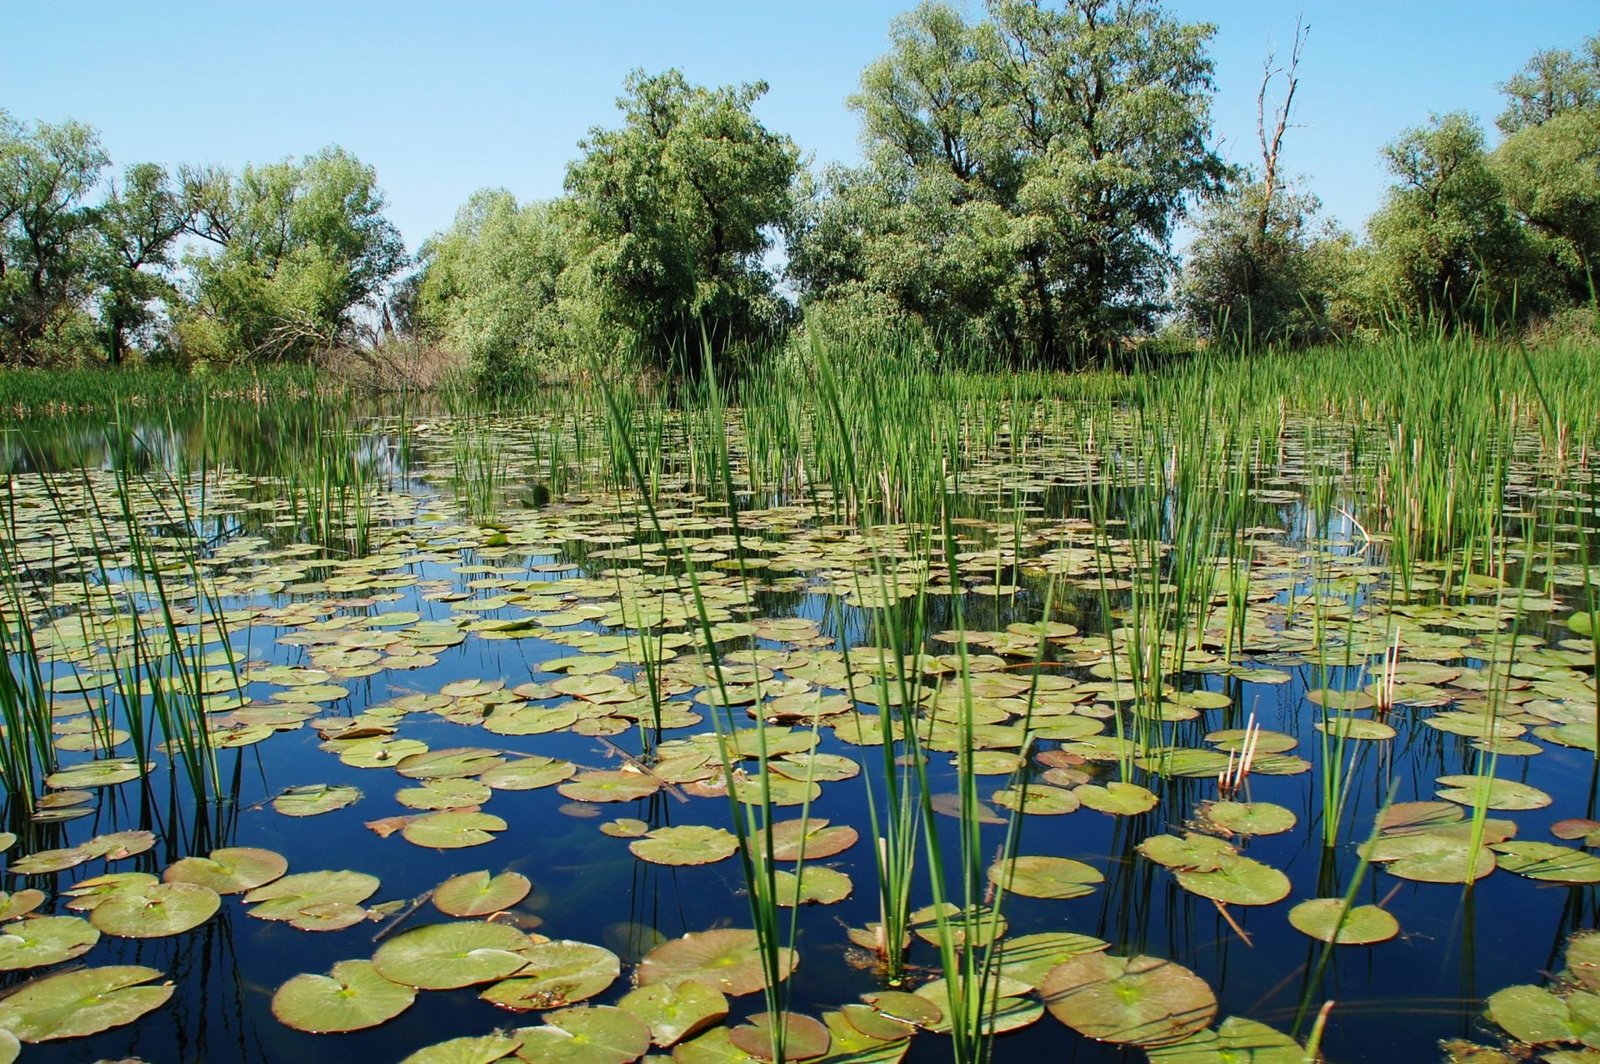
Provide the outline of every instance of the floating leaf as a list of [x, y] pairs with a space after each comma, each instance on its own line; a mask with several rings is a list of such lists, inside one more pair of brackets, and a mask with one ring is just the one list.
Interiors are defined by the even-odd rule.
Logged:
[[291, 788], [273, 799], [273, 808], [281, 814], [296, 817], [308, 817], [333, 811], [350, 805], [362, 797], [361, 791], [355, 787], [317, 784]]
[[1303, 1064], [1308, 1058], [1306, 1051], [1289, 1036], [1258, 1022], [1230, 1016], [1215, 1031], [1205, 1030], [1168, 1045], [1149, 1048], [1148, 1053], [1150, 1064]]
[[1600, 1015], [1600, 996], [1584, 991], [1575, 991], [1565, 1000], [1542, 988], [1522, 984], [1496, 992], [1487, 999], [1487, 1011], [1490, 1019], [1520, 1041], [1535, 1045], [1580, 1040], [1593, 1048], [1600, 1048], [1600, 1030], [1594, 1019]]
[[786, 870], [779, 870], [774, 873], [775, 879], [776, 903], [781, 906], [790, 907], [802, 904], [833, 904], [846, 899], [854, 887], [847, 874], [827, 866], [806, 864], [798, 876]]
[[784, 1060], [807, 1060], [822, 1056], [831, 1046], [831, 1036], [827, 1027], [813, 1018], [792, 1012], [777, 1013], [764, 1012], [752, 1015], [747, 1023], [730, 1029], [730, 1042], [752, 1056], [769, 1061], [778, 1059], [777, 1046], [782, 1045]]
[[1034, 989], [1054, 967], [1077, 955], [1104, 951], [1109, 948], [1108, 943], [1098, 938], [1070, 932], [1043, 932], [1002, 939], [997, 945], [998, 974], [1012, 983]]
[[376, 877], [355, 871], [337, 870], [291, 874], [250, 891], [242, 899], [249, 907], [247, 914], [258, 919], [287, 922], [305, 929], [332, 930], [362, 920], [366, 912], [358, 906], [378, 890], [380, 882]]
[[1174, 869], [1179, 884], [1191, 892], [1229, 904], [1249, 906], [1269, 905], [1286, 898], [1292, 888], [1288, 878], [1280, 871], [1253, 859], [1237, 855], [1223, 858], [1214, 870], [1200, 871], [1185, 869]]
[[162, 879], [167, 882], [181, 882], [201, 885], [221, 894], [243, 893], [279, 878], [287, 871], [288, 861], [280, 854], [260, 848], [235, 847], [215, 849], [206, 857], [187, 857], [175, 862], [163, 871]]
[[488, 770], [479, 777], [481, 781], [496, 790], [533, 790], [557, 784], [572, 777], [577, 767], [570, 762], [554, 758], [535, 756], [511, 760], [500, 766]]
[[1178, 1041], [1209, 1026], [1217, 1011], [1217, 999], [1205, 981], [1177, 963], [1148, 956], [1119, 957], [1101, 953], [1077, 955], [1053, 969], [1039, 986], [1047, 1008], [1060, 1022], [1086, 1036], [1100, 1041], [1149, 1047]]
[[1304, 901], [1290, 909], [1289, 922], [1298, 930], [1316, 940], [1344, 945], [1369, 945], [1390, 940], [1400, 932], [1398, 921], [1388, 912], [1373, 905], [1355, 906], [1344, 914], [1344, 902], [1336, 897]]
[[11, 922], [0, 928], [0, 971], [11, 971], [55, 964], [83, 955], [100, 939], [100, 931], [79, 917], [47, 916]]
[[1437, 781], [1443, 787], [1438, 793], [1439, 798], [1469, 806], [1476, 806], [1481, 802], [1487, 809], [1502, 810], [1529, 810], [1548, 806], [1552, 800], [1548, 794], [1529, 785], [1503, 779], [1470, 775], [1440, 776]]
[[618, 1002], [618, 1006], [645, 1021], [650, 1028], [653, 1044], [667, 1048], [726, 1018], [729, 1010], [727, 997], [719, 991], [693, 980], [686, 980], [674, 983], [661, 983], [634, 988]]
[[521, 1043], [510, 1035], [491, 1034], [482, 1036], [470, 1036], [451, 1039], [420, 1049], [403, 1059], [402, 1064], [491, 1064], [514, 1053]]
[[420, 989], [451, 989], [503, 979], [523, 968], [527, 962], [520, 952], [532, 945], [525, 934], [515, 928], [502, 924], [482, 922], [430, 924], [405, 932], [381, 945], [371, 959], [379, 974], [391, 981]]
[[1250, 802], [1216, 801], [1204, 808], [1205, 816], [1214, 824], [1232, 833], [1242, 835], [1265, 835], [1278, 834], [1293, 829], [1297, 819], [1294, 813], [1285, 807], [1265, 802]]
[[557, 789], [564, 796], [575, 801], [596, 802], [616, 802], [636, 800], [653, 794], [661, 786], [657, 780], [642, 773], [625, 770], [597, 770], [580, 773], [560, 784]]
[[630, 843], [629, 850], [640, 859], [655, 864], [681, 866], [710, 864], [733, 855], [738, 849], [738, 838], [725, 829], [699, 825], [686, 825], [659, 828], [649, 832], [647, 837]]
[[809, 818], [805, 820], [797, 819], [777, 822], [772, 825], [772, 860], [779, 862], [788, 862], [816, 860], [834, 856], [847, 850], [858, 841], [859, 835], [856, 829], [847, 825], [830, 826], [829, 819]]
[[1065, 899], [1085, 896], [1092, 893], [1095, 885], [1104, 881], [1103, 873], [1091, 866], [1071, 859], [1046, 856], [1020, 856], [997, 863], [990, 867], [987, 874], [990, 882], [1012, 893], [1035, 898]]
[[486, 844], [494, 840], [493, 832], [505, 831], [508, 825], [501, 817], [476, 811], [460, 810], [449, 810], [422, 815], [411, 819], [400, 830], [406, 840], [416, 845], [436, 849], [457, 849]]
[[91, 919], [95, 926], [108, 935], [137, 939], [163, 937], [188, 931], [208, 920], [220, 908], [221, 898], [215, 890], [189, 882], [169, 882], [140, 887], [128, 887], [114, 892], [92, 909]]
[[517, 1053], [525, 1059], [556, 1064], [629, 1064], [647, 1052], [651, 1042], [651, 1030], [644, 1021], [621, 1009], [610, 1006], [581, 1006], [549, 1013], [544, 1026], [520, 1029], [517, 1033], [522, 1043]]
[[433, 892], [432, 900], [435, 907], [447, 915], [458, 917], [474, 917], [487, 916], [510, 908], [525, 898], [531, 890], [532, 884], [525, 876], [511, 870], [492, 877], [487, 869], [455, 876], [441, 883]]
[[[637, 985], [676, 984], [688, 980], [696, 981], [734, 996], [757, 992], [765, 987], [766, 983], [758, 939], [754, 931], [741, 929], [721, 929], [702, 932], [693, 932], [655, 947], [640, 962], [636, 975]], [[780, 952], [782, 974], [785, 978], [795, 967], [797, 956], [791, 948]]]
[[157, 970], [141, 966], [111, 966], [58, 973], [33, 980], [0, 1001], [0, 1026], [28, 1043], [82, 1037], [127, 1024], [164, 1004], [175, 992], [171, 983], [155, 986], [139, 986], [161, 975]]
[[1491, 848], [1499, 854], [1497, 864], [1509, 871], [1535, 880], [1571, 884], [1591, 884], [1600, 882], [1600, 859], [1577, 849], [1554, 844], [1530, 841], [1498, 843]]
[[314, 1033], [330, 1033], [355, 1031], [380, 1025], [404, 1012], [414, 1002], [415, 990], [411, 987], [394, 983], [378, 974], [372, 962], [365, 960], [346, 960], [334, 964], [329, 976], [306, 974], [296, 975], [279, 987], [271, 1002], [272, 1012], [279, 1021], [294, 1029]]
[[1104, 813], [1123, 816], [1132, 816], [1147, 812], [1159, 804], [1156, 795], [1142, 786], [1113, 780], [1104, 786], [1088, 785], [1077, 787], [1073, 792], [1085, 807]]
[[599, 946], [573, 941], [553, 941], [534, 944], [520, 951], [527, 967], [518, 970], [514, 976], [496, 983], [479, 994], [482, 999], [503, 1008], [519, 1011], [562, 1007], [591, 997], [607, 989], [620, 976], [621, 962], [617, 955]]

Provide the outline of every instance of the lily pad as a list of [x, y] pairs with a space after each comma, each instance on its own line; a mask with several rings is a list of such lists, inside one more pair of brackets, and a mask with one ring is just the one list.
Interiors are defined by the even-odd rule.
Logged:
[[142, 939], [180, 934], [202, 924], [218, 911], [222, 900], [214, 889], [189, 882], [165, 882], [142, 887], [130, 887], [114, 892], [91, 911], [91, 922], [104, 933], [120, 937]]
[[732, 1044], [760, 1060], [772, 1061], [779, 1058], [778, 1045], [782, 1046], [782, 1058], [786, 1060], [807, 1060], [822, 1056], [831, 1046], [831, 1036], [826, 1026], [814, 1018], [793, 1012], [778, 1013], [763, 1012], [751, 1016], [747, 1023], [730, 1029], [730, 1040]]
[[1510, 872], [1541, 881], [1571, 884], [1591, 884], [1600, 882], [1600, 859], [1575, 848], [1534, 841], [1516, 841], [1496, 844], [1491, 848], [1498, 853], [1497, 864]]
[[1468, 806], [1476, 806], [1481, 802], [1486, 808], [1496, 810], [1528, 810], [1550, 806], [1552, 799], [1548, 794], [1534, 787], [1514, 781], [1489, 777], [1481, 778], [1471, 775], [1440, 776], [1437, 781], [1443, 787], [1438, 793], [1439, 798]]
[[684, 825], [654, 829], [644, 838], [629, 843], [629, 850], [641, 860], [660, 865], [685, 866], [710, 864], [731, 856], [738, 850], [738, 838], [725, 829], [701, 825]]
[[315, 784], [290, 789], [274, 798], [272, 804], [276, 811], [288, 816], [303, 817], [318, 815], [349, 806], [362, 797], [361, 791], [355, 787]]
[[1289, 879], [1280, 871], [1254, 859], [1236, 855], [1220, 859], [1216, 868], [1208, 871], [1176, 869], [1174, 873], [1180, 885], [1191, 892], [1228, 904], [1256, 906], [1273, 904], [1288, 896], [1291, 886]]
[[990, 882], [1012, 893], [1035, 898], [1066, 899], [1085, 896], [1093, 892], [1095, 885], [1104, 881], [1103, 873], [1091, 866], [1071, 859], [1047, 856], [1021, 856], [992, 865], [987, 874]]
[[313, 1033], [349, 1032], [377, 1026], [401, 1014], [413, 1003], [416, 991], [411, 987], [394, 983], [379, 974], [369, 960], [346, 960], [334, 964], [329, 976], [306, 974], [296, 975], [281, 986], [273, 996], [271, 1007], [275, 1017], [290, 1028]]
[[1396, 936], [1400, 930], [1398, 922], [1390, 913], [1373, 905], [1353, 906], [1340, 922], [1344, 906], [1342, 899], [1324, 898], [1302, 902], [1290, 910], [1289, 921], [1298, 930], [1314, 939], [1344, 945], [1369, 945], [1386, 941]]
[[1061, 1022], [1089, 1038], [1112, 1043], [1151, 1047], [1179, 1041], [1209, 1026], [1218, 1011], [1215, 995], [1205, 981], [1175, 962], [1148, 956], [1119, 957], [1099, 952], [1077, 956], [1052, 969], [1040, 986], [1047, 1009]]
[[132, 1022], [165, 1003], [175, 991], [171, 983], [154, 986], [143, 985], [161, 974], [154, 969], [132, 965], [94, 968], [58, 973], [30, 981], [0, 1002], [0, 1026], [27, 1043], [82, 1037]]
[[1077, 787], [1073, 792], [1085, 807], [1104, 813], [1122, 816], [1133, 816], [1152, 810], [1158, 803], [1157, 795], [1139, 785], [1112, 780], [1103, 786], [1087, 785]]
[[[767, 983], [755, 931], [740, 929], [719, 929], [702, 932], [693, 932], [661, 944], [650, 951], [639, 964], [636, 975], [637, 985], [675, 984], [690, 980], [715, 988], [728, 995], [737, 996], [761, 991]], [[782, 975], [786, 977], [795, 967], [798, 958], [793, 949], [781, 950]]]
[[422, 815], [408, 821], [400, 831], [407, 841], [419, 846], [438, 849], [455, 849], [482, 845], [493, 841], [495, 836], [490, 833], [507, 830], [508, 824], [500, 817], [478, 811], [462, 810], [448, 810]]
[[206, 857], [189, 857], [181, 859], [166, 868], [162, 874], [163, 881], [191, 883], [206, 887], [220, 894], [242, 893], [278, 879], [287, 871], [288, 862], [282, 855], [266, 849], [241, 847], [215, 849]]
[[479, 995], [482, 999], [503, 1008], [520, 1011], [563, 1007], [588, 998], [607, 989], [620, 976], [621, 962], [617, 955], [599, 946], [573, 941], [552, 941], [534, 944], [520, 952], [528, 964], [512, 977], [493, 984]]
[[456, 875], [442, 883], [433, 892], [432, 900], [435, 907], [447, 915], [458, 917], [482, 917], [511, 908], [528, 895], [532, 888], [531, 882], [520, 873], [509, 871], [493, 876], [486, 870]]
[[48, 916], [15, 921], [0, 928], [0, 972], [53, 965], [83, 955], [97, 943], [101, 933], [87, 921], [77, 917], [61, 916]]
[[629, 1064], [644, 1054], [651, 1044], [651, 1030], [644, 1021], [621, 1009], [611, 1006], [580, 1006], [549, 1013], [543, 1026], [521, 1029], [516, 1033], [522, 1042], [517, 1054], [525, 1059], [553, 1064]]
[[802, 904], [834, 904], [848, 897], [854, 886], [847, 873], [822, 865], [806, 864], [798, 876], [792, 872], [780, 869], [775, 872], [776, 903], [781, 906], [790, 907]]
[[291, 874], [252, 890], [242, 900], [248, 905], [247, 914], [258, 919], [288, 922], [297, 927], [325, 930], [335, 929], [332, 925], [347, 926], [364, 918], [366, 911], [359, 906], [378, 889], [380, 882], [377, 877], [349, 870], [338, 870]]
[[561, 783], [557, 789], [564, 796], [575, 801], [596, 802], [618, 802], [635, 800], [649, 796], [659, 789], [660, 783], [652, 777], [639, 772], [626, 770], [599, 770], [580, 773]]
[[1238, 1017], [1229, 1017], [1215, 1030], [1201, 1031], [1181, 1041], [1164, 1046], [1149, 1048], [1148, 1053], [1150, 1064], [1305, 1064], [1307, 1052], [1289, 1036], [1261, 1023]]
[[1487, 1011], [1489, 1018], [1521, 1042], [1537, 1045], [1580, 1040], [1592, 1048], [1600, 1048], [1600, 1028], [1593, 1022], [1600, 997], [1586, 991], [1575, 991], [1566, 1000], [1540, 987], [1519, 985], [1498, 991], [1487, 999]]
[[508, 1035], [491, 1034], [480, 1036], [468, 1036], [451, 1039], [420, 1049], [406, 1057], [400, 1064], [491, 1064], [514, 1053], [520, 1044], [519, 1040]]
[[857, 830], [849, 825], [831, 826], [829, 819], [809, 818], [803, 821], [798, 819], [778, 822], [772, 825], [772, 859], [779, 862], [795, 862], [803, 858], [808, 861], [835, 856], [854, 845], [859, 837]]
[[504, 979], [526, 966], [527, 962], [520, 951], [532, 945], [527, 936], [517, 929], [504, 924], [477, 921], [428, 925], [402, 933], [379, 947], [372, 959], [379, 975], [393, 982], [420, 989], [451, 989]]
[[618, 1002], [618, 1006], [645, 1021], [650, 1028], [653, 1042], [656, 1046], [669, 1047], [696, 1034], [727, 1016], [729, 1010], [726, 995], [691, 979], [675, 983], [662, 983], [634, 988]]
[[1219, 827], [1238, 835], [1265, 835], [1278, 834], [1292, 829], [1297, 821], [1295, 814], [1287, 808], [1267, 802], [1250, 802], [1216, 801], [1205, 808], [1205, 817]]

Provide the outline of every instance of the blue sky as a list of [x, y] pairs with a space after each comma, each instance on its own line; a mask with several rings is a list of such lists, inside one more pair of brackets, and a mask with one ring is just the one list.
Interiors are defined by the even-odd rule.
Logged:
[[[802, 3], [672, 0], [575, 3], [316, 0], [177, 2], [173, 0], [0, 0], [0, 107], [22, 120], [75, 118], [97, 127], [117, 166], [144, 160], [242, 165], [342, 145], [376, 167], [394, 219], [412, 247], [449, 223], [457, 207], [478, 187], [505, 186], [524, 199], [556, 195], [579, 138], [594, 124], [615, 124], [614, 100], [629, 69], [679, 67], [693, 80], [709, 84], [765, 79], [771, 87], [757, 113], [822, 162], [857, 159], [857, 122], [845, 104], [865, 65], [884, 51], [889, 23], [911, 0], [812, 0]], [[1215, 131], [1235, 160], [1255, 160], [1255, 97], [1263, 57], [1273, 44], [1286, 53], [1298, 13], [1311, 25], [1296, 116], [1284, 158], [1342, 223], [1357, 228], [1380, 201], [1387, 182], [1378, 153], [1382, 144], [1435, 111], [1466, 109], [1491, 124], [1500, 107], [1497, 85], [1543, 47], [1572, 47], [1600, 29], [1600, 2], [1585, 0], [1167, 0], [1175, 15], [1217, 24]]]

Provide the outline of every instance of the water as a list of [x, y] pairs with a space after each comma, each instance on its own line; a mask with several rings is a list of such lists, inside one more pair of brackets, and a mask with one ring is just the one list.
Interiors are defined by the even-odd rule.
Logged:
[[[1399, 920], [1401, 936], [1373, 947], [1338, 947], [1319, 985], [1307, 986], [1322, 947], [1289, 926], [1286, 913], [1297, 900], [1341, 895], [1357, 872], [1357, 850], [1392, 785], [1398, 802], [1432, 800], [1437, 776], [1474, 772], [1480, 761], [1466, 739], [1423, 724], [1437, 709], [1399, 706], [1386, 716], [1396, 738], [1352, 745], [1354, 774], [1336, 846], [1322, 845], [1322, 739], [1307, 691], [1361, 685], [1374, 655], [1308, 652], [1286, 633], [1278, 647], [1249, 654], [1246, 663], [1288, 672], [1288, 682], [1266, 684], [1206, 669], [1186, 672], [1178, 686], [1225, 692], [1228, 705], [1162, 728], [1169, 744], [1203, 748], [1205, 733], [1248, 720], [1292, 737], [1310, 772], [1249, 777], [1247, 797], [1288, 807], [1299, 820], [1293, 832], [1236, 841], [1242, 853], [1289, 876], [1289, 897], [1272, 905], [1219, 908], [1133, 849], [1144, 837], [1191, 827], [1218, 783], [1135, 773], [1161, 804], [1133, 818], [1091, 811], [1021, 817], [1020, 853], [1071, 857], [1101, 870], [1106, 881], [1076, 900], [1005, 899], [1010, 935], [1068, 930], [1105, 939], [1112, 954], [1151, 954], [1190, 968], [1216, 991], [1219, 1018], [1240, 1015], [1289, 1031], [1303, 1002], [1335, 1001], [1323, 1047], [1330, 1061], [1433, 1060], [1443, 1039], [1493, 1040], [1481, 1003], [1493, 991], [1559, 970], [1566, 936], [1596, 923], [1596, 893], [1496, 871], [1470, 890], [1366, 871], [1356, 904], [1380, 904]], [[483, 809], [508, 823], [487, 845], [438, 851], [374, 833], [366, 823], [409, 813], [392, 795], [412, 783], [388, 768], [352, 769], [323, 748], [317, 733], [399, 698], [475, 678], [548, 684], [562, 678], [542, 665], [575, 654], [572, 633], [621, 634], [626, 628], [582, 617], [499, 641], [473, 631], [426, 667], [328, 679], [349, 693], [319, 706], [314, 722], [218, 756], [224, 802], [198, 810], [162, 758], [143, 793], [136, 782], [98, 792], [92, 815], [50, 826], [30, 825], [9, 806], [19, 841], [6, 858], [134, 827], [157, 833], [151, 852], [25, 880], [53, 894], [42, 911], [62, 910], [61, 890], [101, 871], [160, 871], [178, 857], [222, 846], [266, 847], [288, 857], [291, 872], [348, 868], [379, 876], [383, 886], [368, 904], [412, 902], [450, 876], [477, 869], [521, 871], [535, 887], [510, 917], [546, 936], [603, 945], [623, 958], [623, 977], [587, 1004], [613, 1004], [627, 991], [633, 963], [656, 940], [751, 922], [738, 861], [680, 868], [643, 863], [598, 826], [619, 816], [651, 824], [730, 824], [726, 799], [656, 794], [625, 803], [573, 803], [554, 788], [495, 792]], [[307, 537], [303, 517], [281, 504], [300, 461], [330, 449], [317, 433], [292, 424], [265, 443], [249, 435], [259, 416], [210, 434], [213, 479], [206, 505], [151, 526], [176, 538], [193, 531], [223, 584], [235, 651], [255, 662], [299, 666], [315, 660], [317, 648], [278, 641], [315, 630], [260, 612], [320, 602], [320, 620], [416, 613], [423, 624], [525, 619], [588, 604], [607, 611], [625, 586], [631, 601], [654, 601], [652, 576], [682, 571], [670, 549], [631, 556], [622, 548], [655, 542], [644, 519], [605, 489], [545, 503], [547, 458], [515, 422], [484, 453], [501, 478], [494, 528], [472, 519], [474, 455], [438, 412], [362, 424], [336, 444], [372, 497], [362, 532], [342, 524], [326, 562], [298, 572], [293, 544]], [[424, 992], [394, 1021], [341, 1036], [298, 1033], [272, 1016], [272, 993], [290, 977], [372, 954], [380, 939], [448, 918], [428, 905], [320, 934], [251, 918], [236, 895], [212, 919], [188, 933], [143, 941], [105, 937], [75, 965], [148, 964], [176, 985], [171, 1002], [133, 1023], [82, 1039], [29, 1047], [29, 1060], [396, 1060], [431, 1042], [541, 1022], [479, 1001], [478, 988]], [[751, 492], [740, 504], [746, 558], [775, 563], [752, 571], [748, 611], [739, 586], [727, 507], [687, 492], [667, 499], [662, 517], [699, 543], [699, 568], [728, 619], [805, 618], [816, 625], [815, 649], [739, 634], [719, 646], [804, 654], [870, 642], [873, 611], [851, 603], [849, 572], [870, 578], [865, 542], [824, 504]], [[992, 633], [1039, 617], [1048, 582], [1028, 561], [1063, 544], [1094, 553], [1081, 484], [1018, 486], [1014, 470], [977, 468], [962, 503], [963, 581], [1017, 586], [1013, 595], [962, 594], [967, 630]], [[1307, 505], [1305, 476], [1260, 480], [1246, 523], [1257, 527], [1255, 619], [1284, 633], [1302, 629], [1306, 596], [1341, 574], [1373, 581], [1335, 586], [1355, 610], [1381, 611], [1385, 562], [1350, 523]], [[878, 750], [848, 744], [824, 725], [817, 749], [858, 761], [862, 776], [823, 784], [809, 814], [859, 828], [863, 840], [825, 863], [849, 874], [855, 889], [842, 903], [801, 908], [790, 1007], [817, 1016], [882, 985], [844, 931], [878, 918], [864, 792], [883, 772]], [[1490, 814], [1516, 821], [1519, 839], [1549, 841], [1556, 820], [1596, 814], [1595, 760], [1590, 752], [1537, 739], [1541, 754], [1497, 758], [1497, 775], [1537, 786], [1553, 799], [1546, 808]], [[505, 736], [417, 711], [397, 720], [398, 735], [438, 749], [468, 746], [561, 758], [589, 770], [621, 767], [614, 748], [599, 737], [568, 732]], [[119, 452], [82, 425], [55, 430], [53, 453], [18, 447], [11, 464], [24, 502], [41, 498], [37, 467], [55, 467], [58, 485], [89, 468], [88, 494], [109, 499]], [[1092, 638], [1109, 627], [1093, 566], [1075, 562], [1053, 619], [1077, 625], [1083, 635], [1051, 646], [1044, 673], [1091, 684]], [[1049, 1015], [997, 1041], [996, 1060], [1142, 1060], [1143, 1052], [1085, 1040]], [[178, 495], [161, 470], [199, 466], [195, 425], [142, 428], [145, 484]], [[348, 808], [302, 820], [276, 813], [270, 800], [290, 787], [321, 783], [354, 785], [364, 796]], [[1408, 627], [1472, 639], [1450, 667], [1481, 667], [1494, 643], [1460, 614], [1407, 622]], [[632, 726], [604, 737], [630, 753], [710, 729], [710, 720], [655, 736]], [[1520, 623], [1524, 649], [1573, 636], [1536, 605]], [[956, 626], [952, 595], [932, 593], [925, 606], [930, 635]], [[25, 545], [82, 530], [33, 510]], [[912, 1040], [907, 1060], [948, 1060], [950, 1041], [925, 1032]], [[1593, 686], [1582, 669], [1552, 678], [1519, 678], [1520, 690], [1552, 700], [1538, 685]], [[937, 951], [919, 942], [912, 951], [912, 985], [937, 975]], [[929, 753], [933, 791], [958, 787], [950, 754]], [[391, 557], [377, 568], [351, 567], [347, 551], [378, 548]], [[474, 600], [500, 595], [549, 600], [468, 611]], [[575, 479], [593, 475], [602, 458], [569, 450]], [[759, 994], [733, 999], [731, 1021], [766, 1008]], [[58, 561], [41, 567], [69, 591], [83, 580]], [[256, 681], [244, 693], [263, 703], [285, 687]], [[1003, 824], [982, 829], [986, 854], [1004, 845]], [[923, 854], [912, 904], [930, 900]], [[1115, 763], [1090, 763], [1098, 783], [1117, 778]], [[983, 776], [978, 789], [985, 800], [1009, 778]], [[1335, 615], [1329, 640], [1360, 632]], [[954, 820], [940, 818], [947, 854], [955, 849]], [[75, 616], [70, 594], [51, 607], [52, 617]], [[129, 579], [125, 558], [113, 558], [113, 579]], [[929, 637], [928, 653], [949, 654], [952, 644]], [[70, 676], [73, 666], [57, 660], [46, 676]], [[631, 679], [638, 669], [623, 662], [606, 671]], [[996, 511], [1022, 503], [1021, 524]], [[905, 544], [916, 528], [882, 529]], [[6, 988], [38, 972], [8, 972]], [[1033, 753], [1073, 744], [1042, 740]], [[255, 440], [237, 451], [215, 441]]]

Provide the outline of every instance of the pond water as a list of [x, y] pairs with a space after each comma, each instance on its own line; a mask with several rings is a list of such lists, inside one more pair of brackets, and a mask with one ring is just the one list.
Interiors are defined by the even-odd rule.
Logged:
[[[1189, 503], [1171, 485], [1153, 502], [1138, 460], [1083, 440], [1045, 438], [1012, 459], [974, 458], [938, 521], [904, 520], [809, 483], [747, 484], [737, 463], [732, 500], [671, 445], [649, 459], [652, 506], [620, 479], [601, 424], [575, 434], [528, 418], [454, 419], [439, 410], [369, 417], [232, 411], [112, 432], [86, 421], [29, 427], [7, 439], [5, 639], [14, 677], [38, 676], [59, 761], [29, 807], [8, 775], [6, 891], [42, 890], [31, 916], [84, 917], [98, 936], [87, 949], [26, 946], [6, 951], [0, 993], [53, 973], [137, 964], [171, 997], [98, 1033], [28, 1045], [27, 1060], [395, 1060], [444, 1040], [538, 1026], [563, 1005], [616, 1006], [671, 939], [752, 925], [746, 874], [728, 834], [760, 794], [754, 707], [765, 717], [773, 818], [855, 829], [816, 837], [819, 900], [779, 914], [798, 954], [787, 1007], [853, 1030], [837, 1010], [889, 985], [866, 928], [881, 916], [869, 797], [882, 818], [891, 768], [915, 802], [911, 909], [934, 901], [925, 830], [939, 833], [942, 894], [962, 900], [960, 790], [974, 782], [979, 880], [999, 857], [1052, 858], [999, 893], [1006, 942], [1036, 935], [1048, 960], [1008, 987], [1023, 1025], [995, 1039], [994, 1060], [1142, 1061], [1143, 1047], [1242, 1016], [1304, 1040], [1323, 1002], [1334, 1001], [1320, 1047], [1330, 1061], [1441, 1060], [1441, 1040], [1501, 1043], [1484, 999], [1560, 971], [1569, 937], [1596, 924], [1600, 861], [1583, 849], [1597, 815], [1593, 646], [1569, 621], [1588, 576], [1571, 524], [1595, 499], [1513, 461], [1503, 544], [1401, 559], [1373, 521], [1372, 472], [1348, 469], [1351, 435], [1288, 447], [1229, 486], [1236, 509], [1203, 529], [1204, 560], [1180, 572]], [[312, 1034], [279, 987], [369, 957], [425, 926], [485, 921], [509, 928], [590, 948], [474, 970], [457, 989], [421, 989], [395, 1017], [350, 1033]], [[150, 880], [113, 880], [91, 902], [132, 891], [124, 918], [79, 910], [84, 882], [111, 872], [160, 876], [182, 859], [229, 847], [272, 851], [295, 874], [342, 869], [376, 878], [369, 892], [313, 881], [301, 899], [269, 905], [274, 870], [239, 873], [263, 893], [222, 892], [214, 914], [153, 895]], [[1136, 1037], [1045, 989], [1058, 967], [1095, 951], [1169, 961], [1202, 980], [1216, 1004], [1189, 996]], [[1379, 908], [1399, 926], [1374, 944], [1327, 947], [1289, 922], [1298, 902], [1347, 896]], [[859, 1026], [826, 1060], [951, 1060], [948, 1035], [871, 1042]], [[428, 892], [476, 870], [507, 874], [503, 907], [451, 917]], [[529, 1042], [529, 1059], [629, 1060], [612, 1039]], [[938, 946], [914, 935], [901, 988], [914, 991], [942, 975]], [[515, 987], [520, 1012], [479, 996], [546, 961], [582, 972]], [[1252, 721], [1261, 727], [1249, 775], [1220, 794]], [[746, 1060], [718, 1034], [676, 1060]], [[761, 992], [729, 995], [727, 1028], [768, 1007]], [[65, 1024], [19, 1006], [0, 998], [0, 1023]], [[228, 869], [187, 865], [170, 879], [215, 886]], [[409, 963], [440, 971], [453, 959], [419, 946]], [[402, 947], [379, 959], [379, 975], [406, 969]], [[1386, 833], [1361, 857], [1381, 810]], [[1182, 637], [1139, 645], [1162, 626]]]

